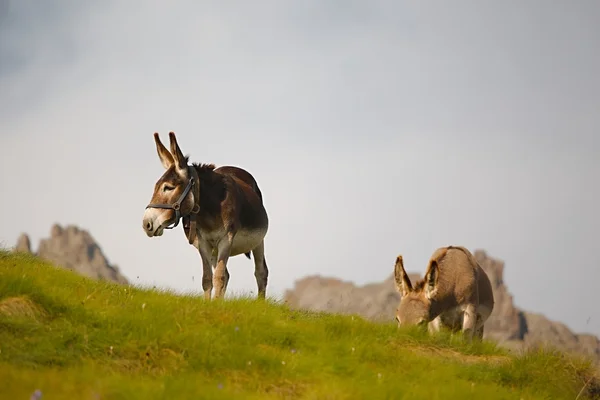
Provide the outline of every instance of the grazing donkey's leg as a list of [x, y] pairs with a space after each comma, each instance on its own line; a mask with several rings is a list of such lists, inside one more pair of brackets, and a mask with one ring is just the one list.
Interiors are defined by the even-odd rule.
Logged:
[[434, 334], [440, 332], [441, 328], [441, 324], [442, 324], [441, 320], [441, 316], [439, 316], [435, 318], [435, 319], [428, 323], [428, 331], [430, 334]]
[[489, 317], [491, 313], [489, 307], [480, 305], [477, 310], [478, 313], [477, 318], [477, 324], [475, 328], [475, 336], [477, 336], [480, 340], [483, 339], [484, 327], [485, 323]]
[[227, 264], [230, 253], [234, 235], [234, 233], [229, 233], [218, 243], [217, 264], [214, 272], [213, 285], [215, 289], [215, 298], [222, 298], [225, 294], [229, 278], [229, 274], [227, 270]]
[[484, 329], [484, 325], [482, 324], [475, 330], [474, 337], [475, 337], [480, 340], [484, 339], [483, 338]]
[[464, 334], [467, 339], [472, 339], [476, 325], [477, 319], [477, 310], [475, 304], [467, 304], [464, 310], [463, 324], [462, 329]]
[[266, 298], [266, 289], [268, 278], [268, 269], [265, 258], [264, 253], [264, 239], [256, 248], [252, 250], [254, 258], [255, 266], [255, 276], [257, 284], [258, 290], [258, 298]]
[[215, 250], [205, 241], [200, 241], [198, 244], [198, 248], [201, 256], [203, 267], [202, 285], [204, 292], [204, 296], [206, 300], [210, 300], [213, 287], [213, 271], [212, 269], [215, 263], [213, 255]]

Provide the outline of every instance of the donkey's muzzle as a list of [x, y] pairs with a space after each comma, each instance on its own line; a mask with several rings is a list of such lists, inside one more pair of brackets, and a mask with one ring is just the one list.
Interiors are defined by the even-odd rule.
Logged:
[[147, 220], [143, 222], [143, 227], [146, 232], [152, 232], [153, 230], [153, 222], [151, 220]]

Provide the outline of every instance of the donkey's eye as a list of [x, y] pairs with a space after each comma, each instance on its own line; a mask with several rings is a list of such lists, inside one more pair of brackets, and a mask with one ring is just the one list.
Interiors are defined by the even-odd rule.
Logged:
[[173, 187], [168, 185], [164, 185], [163, 190], [165, 192], [174, 190], [174, 188]]

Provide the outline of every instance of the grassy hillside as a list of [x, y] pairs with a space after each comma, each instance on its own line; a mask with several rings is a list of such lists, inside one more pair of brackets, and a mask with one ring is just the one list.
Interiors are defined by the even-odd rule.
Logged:
[[488, 342], [469, 345], [447, 335], [431, 338], [415, 330], [398, 330], [394, 324], [373, 324], [356, 317], [327, 315], [292, 311], [280, 304], [246, 299], [206, 302], [199, 297], [175, 295], [154, 290], [144, 290], [90, 280], [47, 264], [33, 257], [0, 251], [0, 399], [27, 399], [38, 388], [45, 399], [277, 399], [282, 398], [305, 399], [520, 399], [582, 399], [597, 388], [591, 367], [584, 362], [564, 357], [557, 353], [539, 351], [520, 357], [512, 356]]

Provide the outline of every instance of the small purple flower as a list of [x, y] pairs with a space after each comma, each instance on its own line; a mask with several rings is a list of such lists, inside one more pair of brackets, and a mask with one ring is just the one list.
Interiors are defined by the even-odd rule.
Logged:
[[237, 326], [234, 328], [236, 332], [239, 331], [239, 327]]
[[223, 384], [221, 383], [218, 384], [218, 389], [223, 389]]
[[30, 398], [30, 400], [37, 400], [41, 399], [42, 395], [42, 394], [41, 390], [38, 389], [34, 391]]

